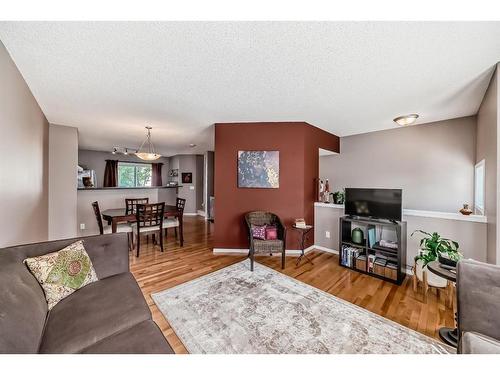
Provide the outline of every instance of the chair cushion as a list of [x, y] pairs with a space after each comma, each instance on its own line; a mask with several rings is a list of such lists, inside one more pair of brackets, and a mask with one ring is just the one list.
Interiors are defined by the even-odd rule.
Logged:
[[500, 342], [490, 337], [473, 332], [465, 332], [461, 340], [460, 346], [461, 348], [460, 352], [463, 354], [500, 354]]
[[131, 273], [125, 273], [103, 279], [88, 285], [69, 296], [54, 307], [49, 313], [40, 349], [40, 353], [76, 353], [94, 344], [103, 339], [151, 318], [151, 313], [137, 284]]
[[168, 343], [157, 325], [151, 320], [147, 320], [136, 325], [128, 329], [106, 338], [89, 347], [85, 348], [81, 353], [90, 354], [174, 354], [173, 350]]
[[[159, 226], [147, 226], [143, 227], [140, 227], [140, 232], [142, 233], [159, 231]], [[132, 227], [132, 231], [135, 233], [137, 233], [137, 224], [135, 223], [131, 225]]]
[[[126, 223], [120, 223], [122, 224], [118, 224], [117, 227], [116, 233], [128, 233], [132, 232], [132, 227], [130, 224]], [[103, 232], [105, 233], [103, 234], [108, 234], [112, 233], [112, 227], [110, 226], [105, 226]]]
[[98, 279], [91, 260], [85, 249], [82, 241], [77, 241], [58, 251], [36, 257], [28, 258], [24, 261], [43, 289], [50, 310], [59, 302], [79, 289], [89, 284], [97, 281]]
[[179, 222], [177, 218], [168, 218], [163, 221], [163, 228], [179, 227]]
[[274, 252], [282, 252], [283, 250], [283, 241], [278, 239], [276, 240], [256, 240], [258, 239], [254, 240], [254, 250], [256, 253], [259, 252], [263, 252], [267, 253]]

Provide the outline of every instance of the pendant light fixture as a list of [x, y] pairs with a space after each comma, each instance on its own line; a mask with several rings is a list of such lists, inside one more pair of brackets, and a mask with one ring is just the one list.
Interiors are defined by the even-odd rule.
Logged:
[[[136, 153], [135, 154], [137, 157], [143, 160], [150, 161], [160, 159], [161, 155], [156, 153], [154, 149], [154, 147], [151, 141], [151, 133], [152, 127], [148, 126], [146, 126], [147, 132], [147, 136]], [[146, 142], [147, 142], [147, 148], [146, 150], [142, 150]]]

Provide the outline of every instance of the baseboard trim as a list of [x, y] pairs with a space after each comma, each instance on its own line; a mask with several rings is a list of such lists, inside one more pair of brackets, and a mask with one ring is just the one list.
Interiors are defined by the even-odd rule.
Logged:
[[197, 215], [199, 216], [206, 217], [205, 211], [201, 210], [197, 210]]
[[183, 216], [198, 216], [198, 213], [184, 213]]
[[334, 249], [333, 249], [318, 245], [314, 245], [314, 249], [325, 252], [339, 255], [339, 251]]

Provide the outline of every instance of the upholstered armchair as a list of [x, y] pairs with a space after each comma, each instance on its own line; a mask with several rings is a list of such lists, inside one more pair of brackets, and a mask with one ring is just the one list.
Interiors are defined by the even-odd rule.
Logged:
[[493, 265], [470, 260], [462, 260], [458, 263], [457, 276], [457, 297], [459, 341], [458, 352], [466, 354], [500, 354], [500, 322], [499, 318], [500, 304], [500, 267]]
[[[254, 254], [263, 254], [282, 253], [282, 268], [284, 268], [285, 264], [286, 229], [278, 216], [270, 212], [258, 211], [254, 211], [245, 214], [245, 221], [247, 226], [249, 239], [249, 257], [251, 261], [251, 271], [253, 271], [254, 265]], [[253, 238], [252, 227], [255, 226], [261, 226], [263, 225], [274, 225], [277, 229], [277, 239], [273, 240], [264, 240]]]

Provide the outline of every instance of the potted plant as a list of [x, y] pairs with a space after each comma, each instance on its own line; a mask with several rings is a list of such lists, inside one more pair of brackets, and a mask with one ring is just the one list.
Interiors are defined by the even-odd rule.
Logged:
[[330, 194], [333, 196], [334, 203], [337, 204], [344, 204], [345, 198], [345, 193], [342, 189], [342, 191], [338, 191]]
[[[463, 256], [458, 252], [459, 244], [455, 241], [441, 237], [437, 232], [431, 233], [433, 234], [420, 230], [415, 230], [411, 236], [418, 232], [425, 236], [420, 241], [420, 249], [419, 253], [415, 258], [415, 264], [413, 270], [417, 280], [422, 281], [427, 285], [438, 288], [446, 288], [448, 284], [447, 280], [431, 272], [426, 272], [425, 268], [427, 264], [437, 259], [441, 259], [443, 255], [455, 263]], [[414, 290], [416, 287], [416, 281], [414, 281]]]
[[416, 232], [423, 234], [424, 236], [420, 241], [420, 253], [415, 257], [415, 261], [422, 260], [422, 267], [426, 267], [428, 263], [437, 259], [442, 260], [448, 264], [456, 264], [462, 257], [458, 250], [460, 245], [455, 241], [442, 237], [436, 232], [431, 234], [421, 230], [416, 230], [410, 235], [413, 236]]

